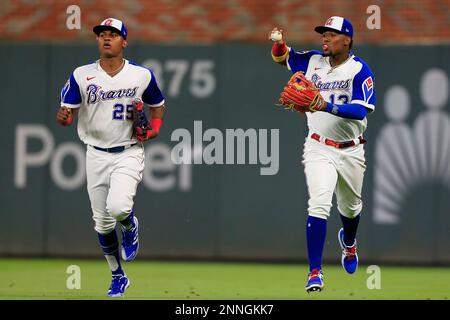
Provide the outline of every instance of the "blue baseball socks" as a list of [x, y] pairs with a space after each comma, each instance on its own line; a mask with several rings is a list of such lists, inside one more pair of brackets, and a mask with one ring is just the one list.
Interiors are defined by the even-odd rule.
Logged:
[[327, 221], [328, 220], [311, 216], [308, 216], [306, 230], [307, 243], [308, 253], [308, 259], [310, 266], [310, 272], [314, 269], [322, 269], [322, 258], [325, 241], [326, 237], [327, 227]]
[[340, 214], [341, 220], [343, 225], [344, 233], [344, 244], [347, 246], [351, 246], [354, 244], [359, 223], [360, 218], [360, 214], [353, 218], [348, 218]]
[[113, 275], [124, 274], [124, 272], [121, 267], [120, 261], [119, 250], [119, 245], [117, 235], [114, 229], [112, 232], [105, 235], [98, 233], [98, 238], [103, 251], [105, 257], [109, 265]]

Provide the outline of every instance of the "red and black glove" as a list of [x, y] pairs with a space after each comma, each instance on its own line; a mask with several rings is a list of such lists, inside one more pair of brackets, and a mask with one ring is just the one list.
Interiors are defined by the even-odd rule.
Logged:
[[162, 119], [156, 118], [152, 119], [148, 122], [147, 117], [143, 107], [143, 102], [139, 99], [134, 99], [133, 102], [133, 134], [137, 140], [142, 142], [146, 140], [152, 139], [158, 135], [163, 122]]
[[139, 128], [141, 127], [136, 128], [136, 136], [137, 140], [142, 141], [140, 142], [151, 139], [157, 136], [158, 135], [163, 122], [163, 120], [158, 118], [155, 118], [150, 120], [147, 124], [146, 128]]

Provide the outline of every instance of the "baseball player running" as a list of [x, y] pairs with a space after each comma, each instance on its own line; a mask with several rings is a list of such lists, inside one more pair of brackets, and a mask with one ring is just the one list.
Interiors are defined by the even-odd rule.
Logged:
[[[298, 52], [287, 46], [283, 38], [283, 31], [275, 27], [269, 34], [269, 38], [274, 42], [271, 53], [274, 61], [285, 66], [295, 74], [281, 95], [280, 102], [286, 106], [293, 107], [298, 110], [302, 107], [308, 108], [306, 113], [309, 132], [304, 144], [303, 161], [309, 196], [306, 232], [308, 256], [310, 271], [307, 278], [306, 291], [322, 291], [324, 284], [322, 266], [322, 257], [327, 228], [327, 219], [330, 215], [334, 191], [343, 226], [337, 234], [342, 251], [341, 263], [346, 272], [352, 275], [357, 269], [358, 261], [356, 235], [362, 208], [361, 194], [364, 172], [366, 167], [363, 144], [365, 141], [362, 136], [367, 126], [367, 115], [374, 111], [375, 105], [374, 77], [368, 65], [352, 53], [353, 35], [352, 23], [343, 17], [333, 16], [326, 21], [325, 25], [316, 27], [315, 31], [322, 34], [322, 51], [306, 51]], [[311, 85], [317, 92], [305, 90]]]
[[[127, 45], [127, 29], [122, 21], [110, 17], [92, 29], [96, 35], [100, 58], [93, 63], [81, 66], [75, 69], [61, 92], [61, 106], [57, 113], [57, 122], [64, 126], [71, 125], [78, 115], [78, 133], [81, 140], [87, 145], [86, 160], [87, 187], [99, 242], [112, 273], [112, 280], [107, 297], [122, 297], [130, 282], [121, 266], [118, 240], [115, 228], [118, 220], [122, 233], [122, 240], [120, 254], [123, 260], [130, 261], [136, 257], [139, 248], [138, 235], [138, 220], [133, 210], [133, 201], [137, 187], [141, 180], [144, 167], [144, 154], [143, 141], [156, 138], [160, 130], [165, 109], [163, 95], [158, 87], [156, 79], [152, 71], [123, 58], [123, 52]], [[146, 119], [145, 111], [139, 113], [141, 120], [139, 130], [133, 127], [135, 122], [137, 109], [143, 106], [142, 102], [150, 108], [150, 121]]]

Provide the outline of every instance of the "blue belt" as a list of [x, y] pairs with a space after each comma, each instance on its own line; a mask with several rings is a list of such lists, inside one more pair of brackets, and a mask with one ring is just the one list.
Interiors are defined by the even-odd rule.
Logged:
[[118, 153], [122, 152], [126, 149], [135, 145], [137, 144], [133, 144], [131, 145], [125, 146], [121, 146], [109, 148], [104, 148], [93, 146], [96, 150], [99, 150], [104, 152], [113, 153]]

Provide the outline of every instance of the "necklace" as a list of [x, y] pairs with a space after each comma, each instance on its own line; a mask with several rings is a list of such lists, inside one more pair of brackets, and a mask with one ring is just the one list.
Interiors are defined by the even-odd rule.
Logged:
[[122, 63], [119, 68], [113, 71], [109, 72], [105, 71], [108, 75], [113, 76], [119, 72], [120, 72], [120, 71], [123, 67], [125, 63], [125, 61], [122, 57]]
[[[333, 73], [332, 72], [333, 70], [339, 66], [347, 62], [351, 57], [350, 54], [347, 59], [344, 61], [343, 62], [331, 67], [327, 74]], [[331, 66], [331, 63], [330, 64]]]

